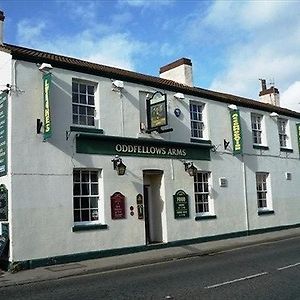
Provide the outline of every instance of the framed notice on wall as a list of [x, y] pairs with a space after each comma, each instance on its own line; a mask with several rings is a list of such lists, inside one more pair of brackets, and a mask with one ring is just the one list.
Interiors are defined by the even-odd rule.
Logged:
[[111, 218], [114, 220], [119, 219], [123, 219], [126, 217], [125, 204], [125, 196], [119, 192], [115, 192], [111, 197]]
[[183, 190], [179, 190], [173, 195], [174, 205], [174, 215], [175, 219], [182, 218], [188, 218], [189, 216], [189, 207], [188, 196]]

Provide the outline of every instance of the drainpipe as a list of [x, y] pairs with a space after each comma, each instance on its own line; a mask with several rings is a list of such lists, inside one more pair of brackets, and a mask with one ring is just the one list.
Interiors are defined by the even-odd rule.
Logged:
[[249, 233], [249, 216], [248, 199], [247, 185], [246, 170], [244, 158], [244, 156], [242, 153], [241, 158], [242, 156], [242, 160], [243, 178], [243, 188], [244, 192], [245, 208], [246, 220], [246, 224], [247, 236]]

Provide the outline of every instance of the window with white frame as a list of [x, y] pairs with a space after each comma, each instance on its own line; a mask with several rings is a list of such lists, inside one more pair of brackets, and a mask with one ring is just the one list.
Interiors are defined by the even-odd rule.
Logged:
[[257, 200], [258, 210], [270, 209], [271, 208], [270, 197], [268, 189], [269, 184], [268, 183], [269, 177], [269, 173], [265, 172], [257, 172], [256, 175], [256, 184], [257, 196]]
[[280, 147], [287, 148], [288, 146], [288, 142], [287, 125], [287, 119], [279, 118], [278, 117], [277, 123], [278, 127], [278, 131], [279, 137]]
[[263, 116], [261, 115], [252, 113], [251, 116], [252, 135], [253, 139], [253, 143], [256, 144], [262, 144], [262, 133], [263, 135], [262, 128], [262, 122]]
[[73, 80], [72, 85], [72, 108], [73, 124], [77, 125], [90, 126], [95, 126], [95, 90], [96, 86], [90, 83], [82, 82]]
[[202, 103], [194, 102], [190, 102], [190, 110], [191, 130], [191, 137], [194, 138], [198, 138], [200, 139], [204, 137], [204, 123], [203, 116], [204, 104]]
[[77, 169], [73, 169], [73, 201], [74, 223], [83, 223], [98, 222], [99, 218], [99, 170]]
[[211, 201], [209, 183], [210, 185], [210, 172], [204, 172], [200, 171], [202, 172], [197, 172], [197, 173], [194, 177], [194, 188], [195, 204], [195, 208], [196, 214], [200, 215], [207, 214], [213, 214], [213, 209]]

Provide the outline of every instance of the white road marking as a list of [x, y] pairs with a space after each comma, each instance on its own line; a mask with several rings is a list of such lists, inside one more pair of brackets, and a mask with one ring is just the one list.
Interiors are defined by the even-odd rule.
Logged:
[[290, 268], [295, 267], [299, 265], [300, 265], [300, 262], [290, 265], [285, 266], [280, 268], [277, 268], [278, 271]]
[[209, 286], [205, 287], [205, 289], [209, 289], [218, 287], [234, 283], [250, 279], [254, 278], [268, 274], [268, 272], [263, 272], [261, 273], [255, 274], [240, 278], [229, 281], [224, 282], [222, 283], [216, 284]]

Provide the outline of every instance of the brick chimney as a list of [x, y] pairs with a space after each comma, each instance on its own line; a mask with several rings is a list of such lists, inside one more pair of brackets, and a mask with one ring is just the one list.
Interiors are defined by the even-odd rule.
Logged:
[[271, 104], [276, 106], [280, 106], [280, 99], [279, 90], [272, 85], [271, 87], [267, 89], [266, 84], [266, 80], [264, 79], [260, 79], [262, 87], [262, 89], [259, 93], [259, 98], [261, 102]]
[[3, 31], [4, 27], [3, 29], [4, 25], [4, 21], [5, 17], [3, 11], [0, 11], [0, 45], [3, 45], [3, 35], [4, 29]]
[[160, 78], [168, 79], [171, 80], [184, 84], [188, 86], [193, 86], [193, 84], [192, 63], [190, 59], [186, 58], [182, 58], [175, 61], [160, 68]]

